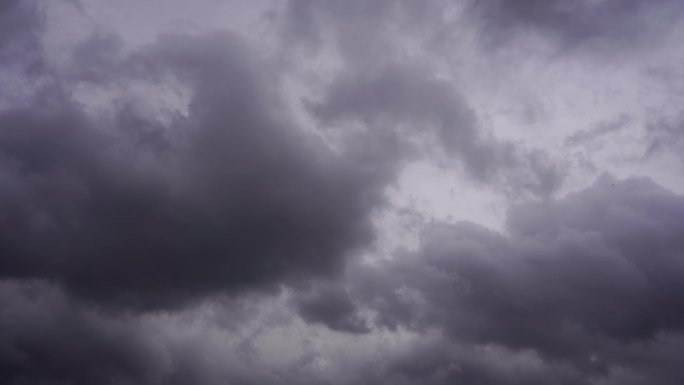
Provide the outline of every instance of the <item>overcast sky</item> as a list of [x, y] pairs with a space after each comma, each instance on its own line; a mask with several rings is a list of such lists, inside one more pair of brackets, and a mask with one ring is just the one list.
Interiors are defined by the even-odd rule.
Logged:
[[684, 383], [684, 75], [684, 1], [673, 0], [1, 0], [0, 5], [0, 383], [11, 385], [367, 385], [680, 385]]

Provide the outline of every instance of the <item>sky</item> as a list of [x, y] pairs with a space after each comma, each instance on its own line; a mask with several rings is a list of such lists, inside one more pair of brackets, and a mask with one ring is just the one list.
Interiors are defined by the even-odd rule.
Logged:
[[308, 385], [679, 385], [684, 383], [684, 171], [684, 2], [675, 0], [123, 0], [0, 0], [0, 383], [11, 385]]

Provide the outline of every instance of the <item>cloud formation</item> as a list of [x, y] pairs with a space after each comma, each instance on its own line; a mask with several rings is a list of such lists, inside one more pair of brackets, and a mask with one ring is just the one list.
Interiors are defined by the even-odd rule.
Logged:
[[523, 0], [489, 0], [481, 2], [472, 2], [471, 9], [479, 16], [486, 31], [483, 35], [487, 43], [509, 43], [512, 36], [518, 36], [533, 31], [554, 40], [566, 49], [573, 49], [586, 44], [598, 43], [605, 50], [616, 48], [627, 48], [637, 42], [642, 43], [656, 33], [671, 26], [678, 18], [682, 11], [681, 5], [675, 1], [661, 0], [650, 2], [635, 0], [615, 0], [599, 1], [585, 0], [569, 3], [563, 1]]
[[377, 311], [379, 324], [391, 328], [404, 327], [421, 330], [438, 327], [454, 340], [480, 344], [494, 344], [507, 349], [533, 351], [542, 359], [569, 366], [586, 376], [609, 376], [613, 369], [624, 367], [648, 373], [662, 373], [664, 383], [678, 383], [684, 373], [670, 361], [656, 362], [650, 354], [667, 347], [670, 338], [679, 339], [684, 327], [681, 298], [684, 290], [680, 280], [684, 272], [681, 257], [684, 246], [679, 236], [684, 230], [684, 198], [643, 179], [619, 181], [605, 176], [590, 188], [559, 201], [514, 207], [508, 217], [507, 236], [473, 224], [434, 225], [424, 231], [419, 250], [375, 269], [359, 269], [358, 295]]
[[[553, 163], [543, 152], [523, 152], [508, 142], [500, 141], [488, 134], [464, 99], [450, 83], [426, 74], [418, 68], [412, 68], [399, 65], [390, 65], [375, 72], [365, 70], [343, 75], [329, 88], [324, 100], [312, 106], [314, 115], [324, 124], [340, 124], [358, 121], [375, 130], [389, 129], [409, 138], [414, 137], [419, 142], [426, 142], [428, 148], [439, 148], [438, 154], [444, 154], [449, 158], [456, 158], [462, 163], [467, 175], [477, 181], [501, 186], [505, 190], [530, 192], [541, 196], [551, 194], [561, 185], [563, 176], [559, 166]], [[418, 153], [427, 151], [419, 146]]]
[[280, 113], [266, 75], [259, 70], [236, 39], [226, 35], [199, 37], [167, 37], [147, 49], [140, 59], [143, 75], [154, 76], [152, 71], [167, 71], [194, 89], [187, 116], [175, 118], [170, 128], [149, 130], [144, 119], [136, 119], [131, 110], [123, 110], [112, 131], [84, 115], [59, 92], [32, 106], [3, 112], [0, 118], [4, 184], [2, 234], [2, 276], [58, 280], [79, 296], [95, 298], [126, 306], [164, 307], [216, 291], [274, 287], [285, 280], [335, 274], [349, 252], [373, 239], [369, 216], [382, 201], [381, 191], [390, 170], [362, 164], [362, 156], [351, 159], [335, 154], [318, 140], [305, 137]]
[[350, 385], [374, 384], [423, 385], [458, 384], [677, 385], [684, 382], [684, 239], [684, 182], [681, 178], [681, 96], [678, 44], [684, 34], [680, 3], [669, 0], [537, 1], [293, 0], [286, 2], [127, 2], [37, 0], [0, 2], [0, 89], [0, 382], [12, 385], [307, 384]]

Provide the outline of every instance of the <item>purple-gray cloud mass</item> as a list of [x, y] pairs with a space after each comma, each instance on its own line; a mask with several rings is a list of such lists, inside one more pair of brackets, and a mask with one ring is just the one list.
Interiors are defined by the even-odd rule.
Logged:
[[[190, 17], [180, 3], [149, 0], [143, 8], [128, 2], [15, 0], [0, 2], [0, 149], [0, 383], [12, 385], [306, 384], [481, 385], [679, 385], [684, 381], [684, 187], [680, 184], [682, 138], [681, 107], [667, 104], [681, 95], [673, 45], [683, 21], [680, 3], [671, 0], [479, 1], [292, 0], [282, 4], [220, 3], [240, 16], [212, 27]], [[599, 119], [580, 117], [584, 100], [556, 97], [611, 65], [610, 55], [623, 58], [621, 81], [610, 83], [611, 111], [591, 110]], [[454, 212], [448, 202], [437, 201], [432, 212], [416, 204], [448, 184], [434, 175], [414, 180], [406, 170], [426, 163], [441, 171], [454, 191], [446, 196], [476, 213]], [[596, 173], [579, 168], [566, 149], [605, 152], [604, 163], [588, 158]], [[543, 100], [536, 125], [515, 119], [512, 111], [531, 100]], [[669, 95], [649, 100], [654, 71], [665, 74]], [[149, 15], [144, 26], [112, 17], [117, 9]], [[416, 214], [407, 231], [390, 220], [407, 211]], [[164, 8], [184, 10], [173, 23], [158, 22]], [[597, 84], [585, 93], [590, 103], [607, 103]], [[235, 21], [264, 5], [253, 24]], [[501, 221], [500, 229], [481, 223], [493, 211]], [[641, 99], [620, 99], [636, 87]], [[200, 2], [195, 7], [219, 7], [217, 2]], [[545, 47], [527, 58], [531, 46]], [[523, 102], [523, 93], [542, 92]], [[539, 86], [543, 78], [558, 84]]]
[[[304, 137], [281, 115], [267, 80], [236, 39], [226, 34], [202, 37], [168, 36], [148, 48], [129, 65], [140, 67], [132, 76], [150, 78], [166, 72], [189, 84], [194, 90], [187, 117], [177, 117], [168, 128], [183, 139], [168, 138], [162, 127], [146, 130], [144, 118], [123, 107], [111, 133], [97, 128], [100, 123], [87, 118], [58, 90], [32, 105], [3, 112], [0, 116], [4, 183], [2, 233], [2, 276], [57, 280], [77, 295], [138, 307], [172, 306], [177, 302], [218, 291], [257, 287], [272, 288], [286, 280], [321, 274], [330, 276], [341, 267], [345, 254], [373, 238], [368, 217], [381, 202], [380, 192], [389, 172], [382, 161], [365, 166], [362, 154], [354, 159], [331, 153], [316, 139]], [[151, 156], [147, 164], [139, 158]]]

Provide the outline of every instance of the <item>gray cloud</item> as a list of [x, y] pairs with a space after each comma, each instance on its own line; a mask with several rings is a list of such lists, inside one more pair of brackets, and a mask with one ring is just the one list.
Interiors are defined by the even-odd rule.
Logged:
[[[237, 384], [262, 384], [315, 383], [303, 376], [302, 369], [296, 366], [279, 370], [250, 359], [249, 355], [229, 343], [222, 329], [214, 324], [193, 332], [193, 325], [183, 321], [183, 314], [174, 313], [140, 316], [133, 314], [116, 314], [75, 301], [55, 286], [44, 282], [25, 280], [2, 280], [0, 284], [0, 300], [3, 305], [0, 314], [0, 382], [10, 385], [86, 385], [95, 383], [107, 385], [151, 385], [162, 384], [179, 385], [191, 383], [200, 385]], [[240, 308], [230, 308], [231, 312], [240, 313]], [[191, 308], [194, 313], [202, 309]]]
[[569, 53], [586, 47], [595, 53], [618, 52], [639, 47], [647, 47], [676, 25], [684, 10], [679, 2], [672, 0], [609, 0], [603, 1], [581, 0], [570, 3], [559, 0], [497, 0], [449, 2], [437, 1], [379, 1], [357, 0], [341, 3], [332, 1], [290, 0], [284, 16], [286, 36], [294, 41], [307, 43], [309, 47], [320, 47], [330, 35], [347, 60], [367, 63], [397, 53], [395, 43], [401, 44], [398, 34], [420, 39], [425, 48], [434, 44], [433, 48], [452, 49], [453, 35], [464, 32], [458, 28], [464, 23], [474, 27], [478, 34], [478, 39], [484, 48], [516, 47], [519, 38], [527, 38], [531, 32], [555, 44], [555, 53]]
[[389, 65], [377, 71], [360, 70], [341, 75], [328, 90], [323, 100], [311, 105], [311, 110], [322, 123], [330, 125], [361, 121], [370, 130], [394, 130], [398, 135], [429, 143], [418, 147], [415, 152], [421, 153], [430, 152], [429, 148], [440, 148], [449, 157], [453, 157], [461, 161], [467, 173], [477, 181], [498, 184], [506, 190], [514, 192], [527, 191], [541, 195], [547, 195], [555, 191], [563, 181], [562, 170], [541, 151], [525, 152], [515, 147], [512, 143], [497, 140], [487, 133], [480, 124], [473, 110], [469, 108], [465, 100], [450, 83], [431, 76], [423, 69], [399, 65]]
[[545, 362], [532, 352], [515, 352], [493, 346], [483, 347], [456, 345], [426, 337], [426, 340], [399, 351], [389, 358], [380, 375], [366, 383], [389, 383], [437, 385], [458, 383], [491, 385], [498, 384], [546, 384], [551, 383], [574, 384], [583, 384], [581, 376], [571, 368]]
[[0, 381], [7, 384], [91, 384], [95, 382], [104, 384], [125, 383], [153, 383], [158, 364], [155, 347], [141, 332], [116, 319], [107, 319], [79, 307], [51, 286], [37, 282], [21, 282], [3, 281], [0, 285], [0, 300], [3, 304], [0, 321]]
[[560, 201], [521, 206], [512, 210], [508, 218], [509, 237], [472, 224], [436, 225], [425, 231], [418, 253], [406, 255], [376, 269], [361, 268], [357, 270], [356, 295], [365, 298], [368, 307], [377, 310], [379, 324], [392, 328], [400, 326], [421, 330], [436, 327], [442, 328], [456, 341], [502, 345], [512, 349], [531, 349], [552, 362], [569, 363], [586, 376], [606, 376], [615, 367], [626, 367], [651, 377], [663, 383], [678, 383], [684, 374], [669, 358], [655, 363], [651, 351], [666, 350], [670, 340], [679, 341], [684, 325], [681, 278], [684, 274], [679, 256], [684, 248], [679, 235], [684, 228], [681, 218], [684, 199], [644, 179], [618, 181], [605, 177], [591, 188]]
[[284, 36], [290, 44], [296, 46], [303, 43], [310, 48], [316, 49], [321, 47], [327, 37], [332, 38], [334, 44], [343, 54], [349, 63], [367, 60], [372, 62], [391, 50], [392, 40], [388, 32], [399, 25], [404, 32], [420, 33], [430, 29], [425, 26], [436, 27], [436, 22], [441, 20], [444, 7], [433, 1], [402, 0], [398, 1], [379, 0], [375, 1], [361, 0], [352, 0], [342, 3], [330, 0], [289, 0], [284, 10], [283, 23]]
[[357, 307], [352, 301], [344, 288], [328, 284], [312, 288], [306, 293], [300, 294], [296, 300], [296, 306], [299, 313], [303, 319], [309, 322], [323, 324], [332, 330], [357, 334], [370, 332], [370, 329], [363, 318], [359, 315]]
[[18, 70], [19, 75], [31, 77], [44, 71], [45, 64], [43, 60], [40, 36], [43, 31], [44, 21], [44, 16], [38, 3], [31, 0], [5, 0], [0, 5], [0, 64], [4, 68], [0, 68], [0, 73], [7, 71]]
[[599, 123], [589, 129], [575, 132], [565, 139], [565, 144], [569, 146], [577, 146], [588, 145], [597, 140], [609, 136], [611, 134], [621, 130], [628, 123], [629, 118], [624, 115], [607, 121]]
[[138, 384], [187, 384], [209, 385], [226, 383], [249, 384], [315, 384], [446, 384], [458, 381], [464, 383], [495, 384], [503, 382], [514, 384], [542, 384], [555, 379], [576, 383], [577, 373], [570, 368], [549, 365], [532, 352], [517, 352], [501, 348], [456, 345], [432, 335], [381, 350], [379, 355], [359, 351], [360, 359], [350, 361], [333, 354], [328, 359], [336, 359], [333, 371], [322, 373], [306, 359], [281, 368], [272, 367], [243, 353], [230, 352], [234, 347], [226, 347], [220, 330], [212, 326], [200, 333], [190, 333], [190, 338], [182, 335], [192, 326], [175, 321], [159, 322], [164, 319], [146, 320], [128, 315], [115, 317], [72, 301], [56, 287], [38, 282], [3, 281], [0, 285], [3, 305], [0, 334], [0, 380], [11, 385], [29, 384], [49, 385], [98, 383], [107, 385]]
[[[356, 0], [347, 2], [294, 0], [289, 2], [285, 14], [285, 40], [292, 46], [320, 47], [324, 44], [340, 54], [342, 68], [332, 82], [323, 86], [318, 99], [309, 101], [310, 110], [322, 125], [359, 124], [369, 131], [388, 130], [405, 142], [422, 144], [413, 147], [414, 153], [450, 163], [456, 160], [474, 181], [491, 185], [512, 196], [527, 195], [549, 196], [562, 185], [565, 176], [563, 166], [543, 151], [525, 149], [513, 142], [495, 139], [482, 123], [476, 111], [470, 106], [469, 95], [463, 93], [453, 81], [438, 78], [434, 67], [424, 60], [414, 60], [406, 52], [405, 41], [409, 41], [430, 53], [452, 49], [448, 37], [461, 32], [452, 25], [457, 18], [445, 16], [465, 4], [450, 4], [438, 1], [376, 1]], [[437, 62], [450, 56], [441, 52], [435, 55]]]
[[[73, 103], [61, 101], [62, 94], [53, 95], [43, 104], [2, 113], [0, 142], [5, 190], [0, 204], [6, 213], [2, 220], [2, 277], [31, 277], [57, 280], [81, 297], [104, 299], [116, 304], [146, 307], [166, 306], [215, 291], [276, 286], [285, 280], [316, 275], [334, 275], [343, 264], [347, 253], [373, 239], [368, 215], [381, 203], [381, 192], [391, 171], [381, 162], [368, 165], [360, 152], [352, 158], [333, 154], [325, 145], [298, 132], [278, 110], [275, 93], [268, 79], [238, 40], [226, 34], [195, 38], [179, 36], [162, 39], [138, 59], [145, 74], [169, 72], [195, 89], [188, 116], [176, 119], [166, 131], [157, 129], [157, 142], [165, 149], [160, 153], [151, 150], [146, 142], [129, 138], [145, 120], [123, 115], [113, 133], [81, 114]], [[175, 143], [172, 132], [183, 136], [182, 143]]]
[[645, 136], [644, 140], [646, 145], [646, 149], [643, 155], [648, 158], [666, 154], [672, 154], [680, 158], [684, 147], [684, 140], [681, 135], [684, 127], [684, 123], [681, 114], [673, 119], [658, 119], [647, 124]]
[[37, 38], [37, 29], [41, 24], [36, 16], [38, 11], [33, 2], [29, 1], [23, 2], [19, 0], [8, 0], [0, 4], [0, 52], [4, 51], [9, 49], [11, 45], [25, 42], [27, 38], [32, 37]]
[[[455, 4], [437, 1], [291, 1], [267, 20], [277, 23], [278, 47], [272, 58], [251, 46], [260, 38], [243, 38], [233, 33], [169, 34], [135, 50], [106, 28], [78, 41], [69, 62], [52, 65], [44, 52], [45, 2], [0, 2], [0, 61], [9, 76], [29, 84], [37, 72], [45, 79], [25, 101], [4, 88], [0, 96], [12, 100], [0, 110], [0, 380], [11, 385], [302, 384], [463, 384], [676, 385], [684, 381], [680, 360], [684, 353], [684, 198], [644, 178], [617, 180], [605, 175], [589, 188], [554, 200], [567, 171], [545, 150], [533, 150], [494, 136], [467, 91], [436, 75], [441, 67], [406, 53], [416, 44], [421, 56], [460, 42], [467, 53], [435, 57], [455, 77], [467, 55], [483, 55], [464, 65], [467, 76], [484, 74], [466, 67], [501, 58], [472, 48], [469, 33], [475, 34], [475, 47], [514, 47], [530, 30], [549, 39], [558, 51], [570, 55], [579, 47], [606, 48], [602, 53], [643, 46], [679, 19], [682, 5], [671, 0], [644, 2], [633, 0], [582, 1], [492, 0]], [[363, 261], [356, 254], [375, 254], [376, 212], [390, 208], [384, 191], [395, 183], [403, 164], [417, 158], [461, 169], [477, 187], [494, 187], [508, 198], [534, 198], [509, 209], [504, 234], [472, 223], [411, 223], [412, 231], [421, 232], [419, 247]], [[292, 92], [307, 87], [308, 63], [297, 69], [302, 52], [335, 61], [331, 77], [317, 78], [302, 110], [290, 111]], [[679, 120], [659, 120], [646, 131], [650, 154], [682, 149]], [[623, 120], [568, 135], [564, 144], [577, 148], [620, 130]], [[180, 105], [159, 112], [149, 105], [168, 97]], [[300, 111], [314, 123], [313, 134], [295, 124]], [[82, 14], [100, 15], [84, 5]], [[494, 63], [493, 68], [507, 68], [511, 63]]]
[[560, 43], [563, 50], [572, 49], [588, 43], [598, 43], [603, 50], [633, 47], [652, 37], [654, 32], [669, 27], [681, 16], [682, 8], [679, 2], [667, 0], [650, 1], [630, 0], [617, 0], [599, 1], [583, 0], [574, 2], [535, 0], [489, 0], [478, 2], [472, 2], [470, 9], [484, 28], [483, 38], [486, 44], [495, 44], [510, 43], [510, 39], [530, 30], [537, 31], [543, 36], [549, 37]]
[[586, 376], [608, 376], [616, 367], [627, 367], [650, 378], [638, 383], [679, 383], [684, 376], [680, 368], [667, 359], [659, 362], [653, 358], [662, 349], [668, 349], [669, 340], [679, 341], [684, 327], [682, 276], [684, 272], [680, 257], [684, 246], [679, 235], [684, 231], [684, 199], [644, 179], [618, 181], [604, 176], [593, 187], [562, 200], [516, 207], [508, 215], [508, 237], [471, 224], [436, 225], [425, 232], [418, 253], [407, 255], [375, 270], [361, 268], [358, 272], [358, 295], [364, 298], [369, 307], [378, 310], [378, 323], [393, 328], [402, 326], [420, 330], [436, 326], [446, 331], [454, 340], [502, 345], [512, 349], [531, 349], [552, 362], [569, 363]]

